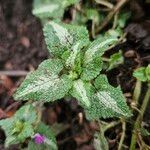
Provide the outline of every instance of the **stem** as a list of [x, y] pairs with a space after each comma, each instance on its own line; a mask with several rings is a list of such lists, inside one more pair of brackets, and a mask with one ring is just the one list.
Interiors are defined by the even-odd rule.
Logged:
[[97, 3], [105, 6], [111, 9], [114, 7], [113, 4], [107, 1], [103, 0], [95, 0]]
[[119, 121], [115, 121], [110, 123], [106, 126], [103, 128], [103, 132], [107, 131], [109, 129], [114, 127], [120, 123], [120, 119]]
[[95, 20], [93, 20], [92, 23], [92, 36], [95, 40]]
[[136, 146], [137, 134], [139, 133], [136, 131], [140, 130], [141, 121], [142, 121], [144, 113], [148, 104], [150, 97], [150, 86], [148, 86], [148, 89], [144, 98], [143, 103], [140, 110], [142, 112], [140, 113], [139, 113], [135, 123], [134, 125], [132, 137], [131, 139], [130, 150], [135, 150]]
[[26, 76], [29, 72], [28, 71], [18, 70], [11, 70], [7, 71], [0, 71], [0, 75], [13, 76]]
[[117, 25], [119, 12], [120, 11], [116, 12], [115, 16], [114, 17], [113, 25], [112, 29], [115, 29]]
[[141, 81], [137, 80], [135, 86], [135, 88], [133, 94], [133, 103], [134, 101], [137, 106], [139, 98], [140, 97], [141, 89], [141, 84], [142, 86]]
[[119, 11], [122, 7], [128, 0], [119, 0], [117, 4], [116, 3], [116, 7], [115, 5], [113, 9], [112, 10], [112, 12], [111, 10], [109, 14], [108, 14], [103, 22], [99, 27], [99, 29], [98, 27], [96, 33], [99, 33], [103, 28], [107, 26], [107, 25], [114, 15], [115, 13]]
[[122, 146], [124, 141], [126, 128], [126, 123], [123, 119], [122, 124], [122, 135], [119, 143], [118, 150], [121, 150], [122, 148]]

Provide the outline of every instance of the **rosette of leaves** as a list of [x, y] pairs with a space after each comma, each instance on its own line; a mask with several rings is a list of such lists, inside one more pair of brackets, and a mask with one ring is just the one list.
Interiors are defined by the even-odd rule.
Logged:
[[37, 70], [30, 73], [25, 79], [14, 95], [15, 100], [32, 100], [37, 101], [52, 102], [59, 99], [69, 95], [74, 97], [78, 100], [80, 105], [84, 108], [87, 118], [94, 120], [99, 118], [118, 117], [126, 117], [130, 116], [130, 112], [120, 88], [114, 88], [109, 84], [105, 75], [100, 75], [100, 71], [102, 70], [102, 61], [101, 57], [104, 53], [112, 44], [117, 43], [118, 39], [113, 36], [100, 36], [99, 38], [92, 42], [89, 39], [88, 32], [85, 27], [79, 26], [75, 26], [51, 21], [44, 27], [44, 31], [45, 39], [48, 49], [53, 58], [46, 60], [40, 64]]
[[35, 108], [31, 105], [26, 105], [22, 107], [21, 107], [16, 113], [13, 117], [1, 120], [0, 123], [0, 125], [5, 132], [6, 138], [5, 142], [5, 146], [7, 147], [12, 144], [22, 143], [23, 142], [28, 138], [33, 136], [34, 134], [34, 127], [33, 125], [36, 121], [37, 117]]
[[75, 4], [79, 2], [79, 0], [34, 0], [33, 6], [33, 10], [32, 12], [33, 14], [41, 19], [59, 19], [57, 18], [61, 19], [63, 17], [65, 10], [67, 7]]
[[[47, 148], [52, 148], [50, 149], [55, 150], [57, 149], [56, 140], [54, 134], [50, 128], [43, 123], [41, 122], [37, 124], [37, 113], [35, 107], [32, 107], [34, 106], [28, 104], [22, 107], [17, 111], [13, 117], [1, 120], [0, 123], [0, 125], [5, 132], [6, 138], [5, 143], [5, 147], [8, 147], [13, 144], [23, 143], [26, 139], [30, 139], [28, 146], [28, 150], [32, 149], [33, 150], [37, 148], [41, 150], [45, 150]], [[35, 144], [31, 139], [34, 137], [35, 133], [39, 133], [45, 137], [45, 143], [40, 145], [40, 146]]]

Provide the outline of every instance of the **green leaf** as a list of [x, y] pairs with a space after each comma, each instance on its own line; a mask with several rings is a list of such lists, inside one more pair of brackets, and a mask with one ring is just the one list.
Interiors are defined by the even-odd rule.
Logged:
[[86, 64], [90, 63], [95, 57], [99, 57], [103, 55], [105, 51], [109, 48], [110, 45], [114, 44], [117, 40], [116, 38], [112, 37], [99, 37], [99, 38], [92, 42], [89, 46], [85, 54], [85, 60], [84, 58], [85, 64]]
[[55, 136], [53, 132], [49, 126], [44, 124], [44, 123], [41, 122], [38, 126], [36, 130], [36, 132], [41, 134], [45, 136], [47, 138], [51, 140], [52, 140], [52, 142], [56, 144], [56, 141]]
[[150, 132], [146, 129], [147, 128], [141, 127], [141, 132], [142, 136], [150, 136]]
[[14, 117], [17, 119], [22, 120], [31, 124], [35, 122], [37, 117], [35, 108], [31, 105], [26, 105], [22, 107], [15, 113]]
[[91, 103], [91, 97], [93, 94], [93, 89], [91, 88], [91, 84], [87, 82], [83, 82], [81, 79], [74, 81], [72, 90], [70, 92], [71, 95], [77, 99], [84, 108], [88, 107], [86, 108], [90, 107]]
[[88, 20], [93, 20], [97, 25], [99, 23], [100, 19], [99, 12], [95, 9], [86, 9], [85, 12], [86, 15]]
[[7, 147], [12, 144], [16, 144], [22, 142], [23, 142], [28, 138], [32, 136], [33, 136], [34, 132], [32, 124], [36, 121], [37, 117], [35, 108], [31, 105], [25, 105], [16, 112], [16, 113], [12, 118], [4, 119], [0, 121], [0, 125], [5, 132], [6, 137], [5, 146]]
[[32, 13], [36, 16], [42, 19], [55, 18], [59, 18], [59, 19], [63, 17], [65, 9], [69, 6], [77, 3], [79, 1], [77, 0], [34, 0], [33, 6], [33, 10]]
[[22, 130], [17, 136], [17, 140], [21, 142], [24, 142], [25, 139], [34, 135], [34, 133], [33, 126], [30, 124], [26, 122], [23, 124], [23, 126]]
[[28, 150], [45, 150], [47, 149], [56, 150], [58, 149], [56, 144], [56, 140], [54, 134], [50, 128], [48, 128], [50, 127], [41, 122], [38, 126], [36, 130], [36, 133], [38, 133], [44, 136], [45, 136], [46, 139], [44, 144], [38, 145], [31, 141], [29, 142], [28, 146]]
[[122, 51], [120, 51], [112, 55], [111, 56], [109, 60], [109, 66], [107, 70], [109, 70], [113, 69], [117, 67], [121, 64], [123, 64], [124, 60], [124, 57], [122, 55]]
[[79, 41], [84, 39], [88, 39], [88, 32], [85, 28], [81, 26], [77, 26], [69, 25], [61, 23], [57, 23], [52, 21], [45, 25], [44, 30], [45, 39], [49, 52], [56, 57], [61, 57], [64, 52], [68, 50], [71, 51], [74, 45]]
[[131, 116], [131, 113], [125, 101], [125, 99], [120, 88], [119, 87], [115, 88], [110, 85], [107, 80], [106, 76], [102, 75], [98, 77], [97, 78], [95, 81], [95, 86], [97, 90], [97, 91], [93, 96], [91, 100], [91, 107], [85, 110], [88, 119], [93, 119], [91, 120], [102, 118], [119, 117], [127, 117]]
[[89, 44], [89, 40], [85, 39], [84, 39], [80, 41], [79, 41], [72, 46], [71, 51], [70, 50], [68, 54], [69, 54], [66, 60], [65, 64], [67, 68], [71, 68], [73, 70], [79, 69], [76, 67], [81, 67], [82, 60], [83, 58], [83, 54], [82, 54], [84, 47], [85, 47]]
[[81, 75], [81, 77], [83, 80], [87, 80], [87, 81], [95, 78], [99, 74], [102, 69], [102, 62], [101, 57], [104, 53], [109, 47], [111, 45], [115, 43], [116, 41], [117, 43], [117, 38], [115, 37], [106, 37], [108, 36], [104, 37], [102, 36], [100, 37], [96, 40], [91, 43], [88, 48], [86, 52], [85, 53], [84, 61], [83, 66], [83, 71]]
[[[124, 34], [122, 29], [118, 27], [117, 29], [112, 29], [108, 30], [105, 34], [105, 36], [118, 39], [122, 37], [123, 35]], [[116, 43], [112, 44], [115, 45], [116, 45]]]
[[17, 100], [36, 100], [53, 101], [59, 99], [60, 99], [65, 96], [71, 87], [72, 85], [72, 81], [67, 77], [69, 76], [65, 75], [59, 76], [58, 73], [63, 69], [63, 65], [61, 61], [58, 59], [48, 59], [50, 60], [46, 60], [39, 65], [38, 69], [28, 75], [27, 76], [23, 82], [14, 95], [14, 98]]
[[94, 144], [93, 142], [95, 150], [109, 150], [109, 147], [107, 139], [105, 137], [103, 132], [98, 132], [100, 133], [96, 133], [94, 136]]
[[117, 22], [119, 27], [122, 28], [124, 28], [126, 24], [127, 21], [131, 15], [131, 13], [129, 12], [123, 12], [119, 14], [119, 17]]
[[149, 81], [150, 81], [150, 65], [146, 66], [148, 67], [141, 67], [137, 69], [133, 72], [133, 76], [137, 78], [139, 80], [144, 82]]
[[102, 70], [103, 63], [100, 57], [98, 59], [98, 57], [94, 59], [93, 60], [90, 64], [89, 62], [86, 66], [83, 66], [82, 70], [83, 70], [81, 75], [81, 79], [87, 81], [91, 80], [92, 79], [93, 79], [99, 75], [101, 70]]

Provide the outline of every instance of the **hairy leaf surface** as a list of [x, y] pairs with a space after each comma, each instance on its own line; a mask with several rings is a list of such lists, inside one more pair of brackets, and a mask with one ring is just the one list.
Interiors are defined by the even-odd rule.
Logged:
[[119, 87], [117, 88], [112, 87], [108, 82], [106, 76], [102, 75], [95, 80], [95, 86], [97, 89], [97, 91], [93, 96], [91, 100], [91, 108], [90, 106], [87, 110], [86, 108], [86, 114], [89, 119], [107, 118], [112, 117], [120, 117], [125, 116], [123, 117], [128, 117], [132, 114], [131, 113], [125, 101], [125, 99], [122, 93], [120, 88]]
[[91, 84], [86, 82], [84, 82], [80, 79], [75, 81], [74, 80], [73, 87], [70, 93], [71, 93], [71, 95], [77, 99], [80, 103], [82, 106], [86, 108], [91, 106], [91, 97], [93, 93], [94, 93], [92, 87], [91, 89]]
[[65, 96], [65, 95], [69, 90], [71, 88], [72, 84], [71, 80], [65, 75], [59, 76], [58, 73], [62, 70], [63, 66], [62, 62], [58, 59], [51, 59], [44, 61], [38, 68], [37, 70], [29, 74], [18, 89], [16, 93], [14, 94], [14, 98], [17, 100], [36, 100], [53, 101], [61, 98]]
[[29, 137], [33, 136], [34, 132], [32, 124], [36, 121], [37, 117], [35, 108], [31, 105], [25, 105], [16, 112], [16, 113], [12, 118], [4, 119], [0, 121], [0, 125], [5, 132], [7, 139], [6, 137], [5, 146], [7, 147], [12, 144], [15, 144], [20, 142], [24, 142], [25, 139]]
[[102, 63], [101, 58], [100, 58], [109, 47], [109, 46], [117, 41], [117, 39], [113, 37], [99, 37], [99, 38], [91, 43], [88, 48], [86, 52], [85, 53], [84, 61], [83, 66], [83, 72], [81, 76], [82, 79], [85, 80], [90, 80], [95, 78], [100, 72], [102, 68]]
[[61, 23], [61, 24], [52, 21], [45, 25], [44, 30], [45, 40], [50, 53], [56, 57], [61, 57], [64, 52], [68, 50], [71, 51], [72, 51], [73, 48], [72, 47], [73, 45], [74, 47], [75, 43], [79, 42], [79, 41], [84, 39], [88, 39], [88, 32], [85, 27], [69, 25]]

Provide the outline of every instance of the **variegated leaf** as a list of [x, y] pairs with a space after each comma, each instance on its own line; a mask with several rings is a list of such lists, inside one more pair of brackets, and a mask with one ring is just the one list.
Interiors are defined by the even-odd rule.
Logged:
[[117, 38], [111, 37], [107, 38], [109, 37], [99, 37], [99, 38], [91, 43], [88, 48], [86, 52], [85, 53], [84, 61], [83, 66], [83, 71], [81, 75], [81, 78], [84, 80], [90, 80], [96, 78], [98, 74], [99, 74], [102, 69], [102, 62], [101, 57], [104, 53], [109, 47], [109, 46], [115, 42], [117, 42]]
[[37, 70], [29, 74], [18, 89], [14, 95], [14, 98], [17, 100], [36, 100], [53, 101], [61, 98], [65, 96], [71, 87], [72, 85], [72, 81], [65, 75], [59, 76], [58, 73], [63, 69], [63, 65], [61, 61], [58, 59], [51, 59], [47, 60], [42, 63], [41, 64]]
[[86, 108], [86, 114], [89, 119], [109, 118], [112, 117], [120, 117], [125, 116], [123, 117], [128, 117], [132, 114], [131, 113], [125, 101], [125, 99], [122, 93], [120, 88], [115, 88], [110, 85], [109, 84], [107, 80], [106, 76], [102, 75], [95, 80], [95, 87], [96, 87], [98, 92], [96, 92], [93, 96], [91, 100], [91, 108], [90, 106], [87, 110]]
[[32, 13], [36, 16], [42, 19], [54, 18], [58, 18], [56, 19], [63, 17], [65, 9], [69, 6], [77, 3], [79, 1], [77, 0], [34, 0], [33, 6], [33, 10]]
[[83, 58], [83, 48], [87, 46], [89, 44], [89, 40], [85, 39], [86, 40], [82, 39], [84, 40], [79, 41], [73, 45], [70, 52], [69, 51], [69, 56], [67, 57], [66, 62], [65, 64], [67, 68], [71, 68], [73, 70], [77, 69], [77, 65], [80, 65], [81, 68], [81, 66], [82, 65], [77, 63], [82, 62]]
[[98, 59], [98, 57], [94, 59], [93, 60], [93, 61], [89, 63], [84, 66], [84, 64], [82, 70], [83, 70], [81, 75], [81, 79], [87, 81], [91, 80], [95, 78], [99, 75], [101, 70], [102, 70], [102, 67], [103, 63], [100, 57]]
[[74, 46], [76, 42], [77, 44], [79, 40], [88, 39], [88, 33], [86, 29], [87, 28], [76, 26], [64, 24], [60, 24], [52, 21], [45, 25], [44, 30], [45, 40], [50, 53], [51, 53], [56, 57], [61, 57], [64, 52], [68, 50], [69, 51], [70, 51], [74, 48], [71, 47]]
[[71, 95], [77, 99], [83, 107], [88, 108], [91, 106], [91, 97], [93, 93], [93, 89], [92, 91], [91, 85], [90, 83], [84, 82], [83, 81], [79, 79], [79, 80], [74, 81], [73, 86], [73, 87], [70, 93], [71, 93]]
[[92, 62], [95, 57], [99, 57], [103, 55], [105, 51], [109, 48], [109, 46], [116, 42], [117, 42], [117, 38], [113, 37], [99, 37], [99, 38], [92, 42], [91, 45], [90, 44], [85, 54], [85, 64], [87, 64], [91, 62]]

